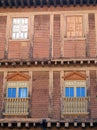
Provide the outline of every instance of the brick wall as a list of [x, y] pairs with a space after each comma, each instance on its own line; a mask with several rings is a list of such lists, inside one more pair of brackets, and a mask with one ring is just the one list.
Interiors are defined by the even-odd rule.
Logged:
[[36, 17], [35, 15], [34, 26], [34, 38], [33, 53], [33, 58], [38, 58], [36, 59], [41, 58], [49, 58], [50, 52], [50, 16], [48, 15], [37, 15]]
[[91, 113], [90, 113], [92, 118], [97, 118], [97, 96], [96, 98], [97, 94], [97, 80], [96, 71], [95, 70], [91, 70], [90, 73], [90, 105]]
[[30, 54], [30, 43], [25, 41], [24, 42], [22, 41], [9, 41], [8, 48], [8, 58], [11, 59], [25, 59], [29, 58]]
[[88, 50], [87, 55], [89, 57], [95, 57], [96, 55], [96, 39], [95, 26], [95, 14], [90, 14], [88, 15], [89, 23], [89, 31], [88, 38], [87, 42], [88, 40], [87, 45], [87, 50], [88, 48], [87, 52]]
[[53, 102], [54, 106], [53, 113], [53, 118], [56, 119], [60, 119], [61, 111], [61, 107], [60, 109], [61, 106], [60, 101], [61, 93], [60, 95], [61, 90], [60, 85], [60, 72], [56, 71], [55, 73], [54, 71], [53, 78]]
[[86, 52], [86, 45], [85, 40], [68, 40], [70, 41], [65, 40], [64, 43], [64, 57], [70, 58], [74, 57], [72, 58], [81, 58], [85, 57], [86, 53], [85, 50]]
[[53, 28], [53, 57], [57, 57], [55, 58], [60, 57], [61, 53], [60, 55], [60, 15], [54, 15]]
[[0, 16], [0, 59], [4, 58], [4, 52], [6, 41], [6, 25], [7, 17], [3, 16]]
[[0, 72], [0, 118], [2, 116], [3, 104], [3, 72]]
[[37, 72], [39, 71], [35, 72], [37, 71], [33, 72], [33, 78], [32, 93], [32, 117], [35, 118], [47, 118], [48, 116], [48, 108], [49, 100], [48, 102], [49, 98], [49, 72], [39, 72], [41, 71]]

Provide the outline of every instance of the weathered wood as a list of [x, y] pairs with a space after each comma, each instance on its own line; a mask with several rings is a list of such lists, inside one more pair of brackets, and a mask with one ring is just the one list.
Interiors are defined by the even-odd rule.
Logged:
[[20, 2], [23, 9], [25, 5], [24, 3], [24, 0], [20, 0]]
[[85, 126], [85, 122], [82, 122], [82, 126], [84, 129]]
[[33, 123], [33, 127], [36, 127], [36, 123], [34, 121]]
[[93, 0], [93, 5], [96, 6], [96, 0]]
[[94, 122], [90, 122], [90, 127], [93, 127], [94, 124], [92, 123]]
[[90, 4], [90, 0], [87, 0], [87, 6], [91, 5]]
[[84, 5], [83, 4], [83, 0], [80, 0], [80, 6]]
[[60, 6], [63, 7], [63, 0], [60, 0]]
[[11, 0], [8, 0], [9, 7], [11, 8], [12, 6], [12, 4]]
[[53, 3], [56, 8], [57, 4], [56, 0], [53, 0]]
[[69, 127], [69, 122], [65, 122], [65, 126], [66, 128]]
[[43, 7], [43, 0], [40, 0], [40, 6]]
[[4, 8], [6, 7], [6, 3], [5, 0], [2, 0], [1, 2]]
[[14, 0], [15, 7], [18, 8], [19, 4], [18, 6], [18, 1], [16, 0]]
[[60, 126], [60, 122], [57, 122], [56, 125], [57, 128], [61, 127]]
[[33, 0], [33, 4], [35, 8], [37, 7], [36, 0]]
[[77, 127], [77, 122], [74, 122], [74, 127]]
[[67, 2], [67, 6], [70, 6], [70, 0], [66, 0]]
[[49, 71], [49, 114], [50, 118], [52, 118], [53, 112], [53, 71]]
[[47, 6], [50, 7], [50, 1], [48, 0], [46, 0]]
[[31, 62], [27, 62], [27, 66], [30, 66], [31, 64]]
[[51, 126], [51, 122], [47, 122], [47, 127], [50, 128]]
[[76, 0], [73, 0], [73, 5], [76, 6]]
[[10, 121], [8, 124], [8, 127], [12, 127], [12, 123]]
[[29, 8], [31, 7], [31, 3], [30, 0], [27, 0], [27, 4]]
[[27, 128], [29, 127], [29, 123], [27, 121], [25, 124], [26, 129]]

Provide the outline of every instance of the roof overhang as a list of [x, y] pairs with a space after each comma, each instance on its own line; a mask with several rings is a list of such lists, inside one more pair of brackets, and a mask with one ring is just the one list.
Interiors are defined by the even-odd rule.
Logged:
[[41, 7], [45, 6], [49, 7], [52, 6], [56, 7], [57, 6], [61, 6], [61, 7], [65, 5], [68, 6], [72, 5], [75, 6], [80, 5], [81, 6], [85, 5], [89, 6], [90, 5], [94, 5], [94, 7], [97, 3], [97, 1], [95, 0], [0, 0], [0, 7], [11, 7], [9, 8], [16, 7], [16, 8], [20, 7], [24, 8], [25, 7], [29, 7], [29, 8], [33, 6], [34, 7], [40, 6]]

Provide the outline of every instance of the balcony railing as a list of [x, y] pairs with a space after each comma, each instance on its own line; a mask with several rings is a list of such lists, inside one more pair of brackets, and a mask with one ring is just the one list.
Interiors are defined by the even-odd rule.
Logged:
[[72, 97], [74, 98], [63, 98], [63, 113], [64, 115], [71, 114], [69, 115], [76, 114], [88, 114], [88, 104], [89, 98], [88, 97], [84, 97], [80, 98]]
[[7, 115], [28, 115], [28, 110], [29, 102], [29, 98], [5, 98], [5, 112], [2, 114]]

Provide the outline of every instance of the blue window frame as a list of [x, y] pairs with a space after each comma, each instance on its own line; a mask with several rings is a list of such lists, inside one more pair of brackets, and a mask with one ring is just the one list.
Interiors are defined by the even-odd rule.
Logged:
[[19, 88], [18, 95], [19, 98], [26, 98], [27, 96], [27, 88], [25, 87], [23, 88]]
[[85, 88], [86, 87], [77, 87], [76, 90], [76, 97], [85, 97], [86, 94], [84, 93], [86, 93]]
[[65, 90], [65, 96], [68, 97], [74, 97], [74, 87], [66, 87]]
[[8, 98], [16, 98], [16, 88], [8, 88]]
[[27, 87], [22, 87], [18, 88], [19, 87], [15, 88], [8, 88], [7, 97], [10, 98], [24, 98], [28, 97], [28, 91]]

